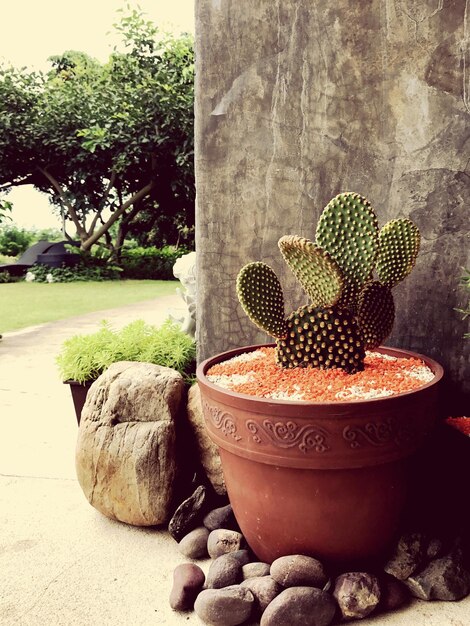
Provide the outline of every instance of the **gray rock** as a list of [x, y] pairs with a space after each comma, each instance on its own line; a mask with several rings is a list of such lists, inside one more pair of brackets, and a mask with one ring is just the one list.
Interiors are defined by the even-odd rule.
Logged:
[[333, 621], [336, 611], [336, 605], [332, 597], [327, 593], [317, 588], [300, 586], [301, 587], [291, 587], [281, 592], [268, 606], [261, 617], [260, 626], [328, 626]]
[[213, 443], [209, 437], [205, 426], [199, 387], [196, 385], [192, 385], [188, 393], [187, 412], [187, 417], [195, 438], [198, 449], [200, 461], [206, 473], [207, 477], [218, 495], [226, 495], [226, 490], [225, 483], [219, 454], [217, 446]]
[[210, 532], [207, 544], [208, 552], [211, 558], [216, 558], [224, 554], [237, 551], [241, 549], [244, 541], [243, 535], [239, 532], [226, 529], [217, 529]]
[[206, 490], [204, 486], [200, 485], [196, 489], [191, 496], [180, 504], [174, 513], [169, 523], [168, 531], [173, 538], [178, 542], [188, 533], [200, 524], [202, 518], [204, 513], [204, 508], [206, 501]]
[[426, 554], [425, 555], [428, 560], [432, 560], [444, 555], [444, 544], [442, 540], [438, 538], [432, 538], [428, 543], [426, 550]]
[[405, 582], [412, 595], [423, 600], [434, 600], [457, 601], [467, 596], [470, 592], [470, 573], [465, 569], [460, 560], [451, 554], [431, 562], [425, 569], [409, 578]]
[[207, 589], [200, 592], [194, 604], [194, 609], [198, 617], [204, 622], [212, 626], [237, 626], [247, 620], [251, 613], [254, 600], [253, 594], [249, 590], [238, 585], [217, 589]]
[[237, 559], [241, 565], [242, 567], [249, 563], [251, 559], [250, 551], [246, 549], [241, 549], [230, 553], [230, 555]]
[[362, 618], [368, 615], [376, 608], [379, 603], [381, 594], [378, 579], [373, 575], [363, 572], [349, 572], [339, 576], [336, 580], [334, 585], [333, 594], [344, 618], [348, 619], [353, 618], [355, 619]]
[[283, 591], [283, 587], [277, 583], [270, 575], [265, 575], [261, 576], [248, 578], [241, 583], [241, 587], [248, 588], [253, 593], [254, 599], [254, 604], [252, 616], [258, 618], [261, 616], [269, 604]]
[[210, 532], [204, 527], [198, 527], [191, 531], [181, 539], [178, 545], [178, 548], [181, 553], [188, 558], [195, 559], [205, 558], [208, 556], [207, 547], [207, 540]]
[[197, 596], [202, 589], [205, 579], [204, 573], [198, 565], [191, 563], [184, 563], [175, 568], [173, 576], [173, 585], [169, 598], [171, 608], [178, 611], [192, 610]]
[[214, 509], [205, 516], [203, 522], [204, 526], [210, 531], [223, 528], [233, 530], [239, 530], [238, 526], [233, 513], [232, 507], [229, 503], [228, 505]]
[[386, 575], [380, 582], [381, 598], [380, 596], [379, 610], [386, 612], [396, 610], [408, 604], [410, 597], [410, 592], [405, 584], [392, 576]]
[[270, 570], [271, 576], [280, 584], [284, 587], [304, 586], [323, 587], [326, 583], [328, 578], [321, 562], [312, 557], [301, 555], [290, 555], [277, 558], [271, 565]]
[[413, 574], [421, 565], [426, 554], [427, 545], [424, 536], [420, 533], [407, 533], [400, 538], [391, 557], [384, 567], [384, 571], [389, 574], [400, 580], [404, 580]]
[[76, 468], [78, 481], [88, 501], [107, 517], [138, 526], [150, 526], [163, 524], [169, 520], [176, 472], [175, 453], [175, 418], [178, 412], [184, 388], [183, 379], [179, 373], [169, 368], [138, 362], [119, 362], [112, 365], [91, 386], [82, 413], [76, 448]]
[[243, 577], [241, 563], [234, 557], [230, 554], [223, 554], [212, 561], [208, 571], [205, 588], [215, 588], [216, 589], [238, 584], [242, 581]]
[[253, 563], [248, 563], [242, 567], [244, 581], [245, 580], [255, 577], [261, 577], [269, 575], [270, 571], [270, 566], [268, 563], [260, 562], [251, 562]]

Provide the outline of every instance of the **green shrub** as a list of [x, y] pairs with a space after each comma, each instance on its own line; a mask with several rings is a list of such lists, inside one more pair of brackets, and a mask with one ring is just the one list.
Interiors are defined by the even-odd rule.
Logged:
[[87, 335], [76, 335], [65, 341], [61, 352], [57, 358], [57, 363], [63, 380], [75, 380], [81, 383], [95, 379], [113, 363], [120, 361], [136, 361], [152, 363], [173, 368], [181, 373], [188, 381], [194, 372], [196, 349], [194, 340], [182, 331], [178, 325], [168, 320], [160, 327], [149, 325], [142, 320], [138, 320], [117, 331], [112, 330], [108, 322], [103, 321], [100, 329], [95, 333]]
[[2, 227], [0, 231], [0, 254], [16, 258], [24, 252], [31, 244], [34, 238], [32, 233], [24, 229], [20, 229], [13, 225]]
[[180, 248], [176, 249], [172, 246], [166, 246], [160, 249], [153, 247], [148, 248], [136, 247], [129, 249], [124, 249], [121, 254], [121, 259], [120, 263], [123, 271], [123, 278], [144, 279], [174, 280], [173, 270], [173, 266], [178, 258], [189, 252], [186, 248]]
[[7, 283], [11, 283], [18, 282], [24, 279], [20, 276], [14, 276], [9, 273], [11, 272], [5, 271], [1, 271], [0, 274], [0, 284], [2, 283], [6, 284]]
[[43, 283], [48, 282], [85, 282], [94, 281], [115, 280], [120, 279], [121, 270], [118, 267], [104, 264], [88, 265], [81, 263], [75, 266], [55, 268], [40, 264], [33, 265], [29, 271], [34, 275], [34, 281]]

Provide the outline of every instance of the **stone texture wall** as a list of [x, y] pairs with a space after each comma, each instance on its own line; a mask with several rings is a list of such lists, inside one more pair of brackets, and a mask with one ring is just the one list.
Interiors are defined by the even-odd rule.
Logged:
[[423, 352], [444, 363], [457, 387], [470, 390], [470, 341], [461, 339], [468, 326], [453, 309], [464, 305], [467, 296], [457, 283], [463, 265], [469, 267], [470, 181], [470, 10], [465, 0], [382, 0], [325, 2], [318, 0], [197, 0], [196, 5], [196, 144], [199, 358], [237, 346], [267, 340], [252, 326], [237, 303], [234, 286], [239, 268], [250, 260], [261, 260], [271, 265], [279, 275], [287, 293], [288, 306], [294, 308], [304, 302], [278, 253], [277, 240], [284, 234], [298, 234], [312, 239], [318, 217], [328, 200], [340, 191], [356, 191], [368, 197], [377, 211], [380, 224], [397, 217], [409, 217], [420, 226], [423, 246], [414, 273], [394, 291], [398, 315], [389, 344]]

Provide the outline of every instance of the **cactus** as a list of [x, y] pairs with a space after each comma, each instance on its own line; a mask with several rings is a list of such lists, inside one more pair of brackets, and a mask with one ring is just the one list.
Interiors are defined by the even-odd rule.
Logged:
[[420, 237], [418, 228], [408, 219], [394, 219], [379, 230], [376, 215], [368, 200], [359, 194], [347, 192], [334, 197], [324, 209], [317, 226], [315, 242], [298, 236], [284, 236], [278, 241], [282, 256], [310, 299], [310, 303], [302, 306], [285, 318], [282, 288], [278, 277], [268, 265], [258, 262], [250, 263], [241, 269], [237, 279], [237, 292], [241, 305], [251, 320], [261, 329], [276, 339], [276, 357], [279, 365], [286, 368], [299, 367], [340, 368], [351, 374], [364, 368], [365, 350], [379, 346], [391, 332], [395, 314], [395, 308], [391, 289], [408, 275], [414, 266], [419, 249]]

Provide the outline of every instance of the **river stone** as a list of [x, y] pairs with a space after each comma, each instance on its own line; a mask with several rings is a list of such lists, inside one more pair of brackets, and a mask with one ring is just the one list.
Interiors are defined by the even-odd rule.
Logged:
[[271, 576], [280, 584], [284, 587], [304, 586], [323, 587], [326, 583], [328, 578], [321, 562], [312, 557], [301, 555], [290, 555], [277, 558], [271, 565], [270, 570]]
[[250, 578], [258, 577], [262, 577], [266, 576], [270, 574], [270, 565], [267, 563], [255, 561], [244, 565], [242, 569], [244, 581]]
[[452, 554], [446, 556], [431, 562], [425, 569], [409, 578], [405, 582], [412, 595], [423, 600], [434, 600], [457, 601], [467, 596], [470, 592], [470, 574], [464, 567], [459, 558]]
[[192, 610], [197, 596], [202, 589], [205, 579], [204, 573], [200, 567], [193, 563], [185, 563], [177, 566], [174, 571], [173, 576], [173, 585], [169, 598], [171, 608], [178, 611]]
[[409, 603], [410, 598], [410, 592], [405, 584], [397, 579], [389, 575], [384, 575], [380, 582], [381, 598], [380, 596], [379, 610], [386, 612], [396, 610]]
[[251, 613], [254, 600], [253, 594], [249, 590], [238, 585], [217, 589], [206, 589], [200, 592], [194, 604], [194, 609], [198, 617], [205, 623], [212, 626], [237, 626], [247, 620]]
[[359, 619], [369, 615], [376, 608], [379, 603], [381, 594], [379, 584], [376, 577], [370, 574], [363, 572], [349, 572], [339, 576], [336, 580], [334, 585], [333, 594], [344, 618], [348, 619], [352, 618]]
[[208, 436], [204, 421], [200, 390], [198, 384], [193, 384], [188, 392], [187, 415], [190, 426], [194, 434], [199, 453], [200, 462], [203, 467], [210, 482], [218, 495], [226, 495], [226, 488], [218, 449]]
[[216, 508], [211, 511], [204, 517], [203, 524], [210, 531], [223, 528], [234, 530], [239, 530], [238, 526], [233, 513], [232, 506], [229, 504], [225, 506]]
[[237, 584], [241, 582], [243, 578], [241, 563], [229, 553], [230, 554], [223, 554], [212, 561], [207, 574], [206, 584], [206, 588], [210, 588], [217, 589]]
[[270, 575], [265, 575], [261, 576], [257, 576], [246, 579], [241, 584], [242, 587], [247, 588], [253, 593], [254, 599], [254, 603], [252, 617], [259, 618], [271, 602], [283, 591], [283, 587], [277, 583]]
[[239, 532], [226, 529], [217, 529], [210, 532], [207, 544], [208, 553], [211, 558], [216, 558], [224, 554], [240, 550], [244, 541], [243, 535]]
[[176, 473], [175, 452], [175, 421], [184, 390], [183, 377], [173, 369], [152, 364], [136, 362], [119, 362], [110, 366], [91, 386], [82, 413], [76, 448], [76, 469], [78, 481], [87, 499], [95, 508], [108, 517], [136, 526], [150, 526], [164, 524], [172, 514], [170, 510]]
[[427, 543], [424, 537], [421, 533], [407, 533], [401, 536], [392, 555], [384, 567], [385, 572], [400, 580], [404, 580], [413, 574], [421, 565], [426, 554], [427, 547]]
[[193, 559], [200, 559], [208, 556], [207, 547], [207, 542], [209, 531], [203, 526], [194, 529], [182, 538], [178, 545], [178, 548], [181, 553], [188, 558]]
[[192, 495], [181, 503], [173, 514], [168, 526], [168, 531], [173, 538], [178, 542], [188, 533], [200, 524], [204, 512], [204, 508], [206, 501], [206, 490], [204, 486], [200, 485], [195, 490]]
[[268, 605], [261, 618], [260, 626], [328, 626], [333, 621], [336, 611], [336, 606], [334, 600], [328, 593], [316, 588], [300, 586], [289, 588], [283, 591]]
[[240, 549], [230, 553], [231, 556], [237, 559], [242, 567], [251, 561], [252, 557], [250, 551], [246, 549]]

